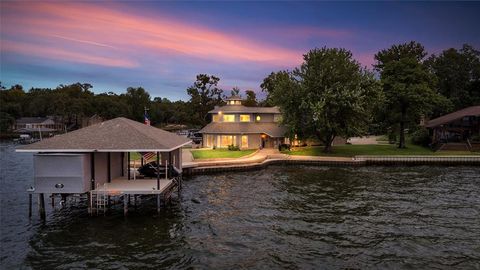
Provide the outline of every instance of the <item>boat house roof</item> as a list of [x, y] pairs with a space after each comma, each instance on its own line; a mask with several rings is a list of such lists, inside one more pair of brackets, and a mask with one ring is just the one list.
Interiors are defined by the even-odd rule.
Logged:
[[37, 124], [42, 123], [48, 120], [52, 120], [52, 121], [54, 120], [48, 117], [22, 117], [18, 119], [16, 119], [16, 123], [19, 124]]
[[471, 106], [473, 107], [468, 107], [442, 116], [431, 120], [425, 125], [428, 128], [432, 128], [449, 123], [450, 122], [460, 119], [467, 116], [480, 116], [480, 106]]
[[277, 124], [279, 123], [257, 123], [227, 122], [212, 122], [199, 131], [200, 133], [213, 134], [230, 134], [234, 133], [247, 134], [266, 134], [272, 137], [284, 137], [286, 132], [286, 128]]
[[83, 128], [64, 134], [59, 135], [28, 145], [18, 148], [16, 152], [169, 152], [192, 142], [188, 139], [177, 135], [148, 125], [125, 118], [121, 117]]

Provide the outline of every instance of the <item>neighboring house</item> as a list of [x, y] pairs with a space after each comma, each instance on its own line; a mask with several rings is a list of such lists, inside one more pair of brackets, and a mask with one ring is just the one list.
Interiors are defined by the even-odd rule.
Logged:
[[285, 135], [286, 129], [279, 125], [281, 118], [281, 114], [278, 107], [247, 107], [242, 105], [242, 99], [237, 96], [232, 96], [226, 100], [228, 105], [219, 107], [217, 106], [212, 110], [208, 112], [211, 116], [212, 122], [207, 125], [198, 132], [203, 133], [203, 147], [214, 148], [225, 148], [230, 145], [234, 145], [243, 149], [268, 148], [277, 147], [285, 141]]
[[88, 117], [83, 117], [82, 120], [81, 126], [82, 128], [85, 127], [100, 123], [104, 121], [104, 119], [100, 116], [96, 114], [92, 115], [94, 116]]
[[45, 132], [50, 132], [59, 131], [63, 129], [63, 124], [55, 121], [50, 117], [23, 117], [16, 120], [13, 126], [13, 130], [17, 132], [24, 133], [28, 133], [40, 131]]
[[432, 137], [432, 143], [436, 144], [438, 143], [461, 142], [466, 142], [473, 137], [478, 137], [480, 134], [480, 106], [473, 106], [430, 120], [424, 126], [429, 129]]

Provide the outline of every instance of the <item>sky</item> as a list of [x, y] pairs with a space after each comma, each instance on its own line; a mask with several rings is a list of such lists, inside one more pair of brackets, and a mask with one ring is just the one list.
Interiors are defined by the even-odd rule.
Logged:
[[242, 90], [252, 89], [261, 95], [260, 84], [267, 75], [274, 71], [292, 69], [301, 64], [303, 54], [312, 48], [330, 47], [347, 48], [363, 66], [371, 69], [374, 54], [393, 45], [414, 40], [423, 44], [429, 52], [437, 54], [447, 48], [460, 48], [465, 42], [480, 50], [480, 2], [292, 2], [286, 1], [250, 2], [214, 1], [204, 2], [79, 1], [57, 2], [0, 1], [0, 36], [0, 82], [7, 87], [19, 83], [26, 89], [33, 87], [50, 87], [78, 82], [92, 84], [94, 93], [111, 92], [122, 93], [129, 87], [143, 87], [154, 97], [188, 100], [186, 90], [195, 80], [197, 74], [204, 73], [219, 76], [220, 87], [229, 92], [234, 85]]

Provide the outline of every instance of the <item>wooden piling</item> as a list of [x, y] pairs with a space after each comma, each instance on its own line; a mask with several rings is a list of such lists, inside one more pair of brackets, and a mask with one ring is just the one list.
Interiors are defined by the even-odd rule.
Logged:
[[33, 216], [32, 215], [32, 200], [33, 202], [32, 197], [33, 197], [32, 193], [29, 193], [29, 217]]
[[160, 213], [160, 209], [161, 207], [160, 202], [161, 204], [161, 199], [160, 194], [157, 194], [157, 213]]
[[39, 211], [41, 219], [44, 220], [46, 219], [45, 204], [44, 198], [44, 194], [42, 193], [40, 193], [39, 196]]
[[124, 216], [127, 216], [128, 212], [128, 194], [124, 194]]

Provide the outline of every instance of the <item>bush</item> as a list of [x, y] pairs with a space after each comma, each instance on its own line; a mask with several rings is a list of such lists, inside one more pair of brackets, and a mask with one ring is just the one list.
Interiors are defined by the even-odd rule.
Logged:
[[392, 133], [391, 132], [388, 136], [388, 140], [390, 144], [395, 144], [396, 142], [396, 134]]
[[241, 149], [239, 147], [232, 144], [233, 145], [228, 145], [228, 150], [231, 151], [238, 151]]
[[470, 141], [475, 142], [480, 142], [480, 135], [472, 135], [470, 139]]
[[279, 151], [283, 151], [287, 150], [290, 151], [291, 145], [289, 144], [280, 144], [279, 147]]
[[412, 133], [411, 138], [412, 143], [417, 145], [428, 146], [431, 144], [431, 139], [428, 130], [425, 128], [421, 128]]

